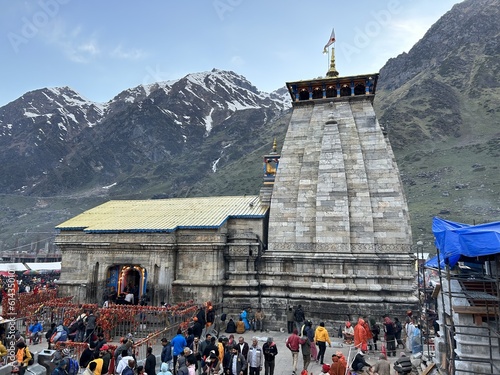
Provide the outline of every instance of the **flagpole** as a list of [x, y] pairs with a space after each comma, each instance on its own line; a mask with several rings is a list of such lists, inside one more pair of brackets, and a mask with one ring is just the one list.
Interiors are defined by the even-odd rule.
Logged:
[[327, 51], [328, 51], [327, 54], [327, 70], [328, 72], [330, 61], [330, 49], [328, 46]]

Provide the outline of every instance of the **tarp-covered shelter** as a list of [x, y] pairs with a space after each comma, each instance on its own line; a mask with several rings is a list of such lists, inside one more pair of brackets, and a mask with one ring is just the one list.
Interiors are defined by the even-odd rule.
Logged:
[[[435, 361], [451, 375], [466, 373], [471, 374], [500, 374], [499, 340], [500, 326], [500, 256], [500, 222], [472, 225], [454, 222], [435, 217], [432, 226], [438, 255], [424, 264], [429, 268], [437, 268], [440, 284], [431, 291], [436, 309], [440, 334], [432, 337], [432, 349]], [[428, 294], [425, 294], [425, 303], [429, 304]], [[460, 267], [455, 267], [460, 260]]]
[[[500, 253], [500, 222], [495, 222], [476, 225], [472, 225], [454, 222], [434, 217], [432, 227], [435, 238], [435, 245], [439, 252], [439, 258], [442, 269], [446, 263], [452, 268], [457, 263], [461, 256], [468, 257], [477, 257], [490, 255]], [[437, 256], [426, 262], [426, 266], [436, 268], [438, 267], [438, 258]]]

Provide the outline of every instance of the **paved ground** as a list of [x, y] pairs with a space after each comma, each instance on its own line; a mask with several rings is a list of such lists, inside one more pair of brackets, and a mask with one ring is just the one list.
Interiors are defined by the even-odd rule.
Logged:
[[[236, 341], [239, 336], [243, 336], [246, 342], [250, 345], [253, 337], [258, 337], [261, 347], [270, 335], [274, 340], [278, 348], [278, 354], [276, 358], [275, 375], [292, 375], [292, 356], [290, 351], [286, 348], [285, 344], [286, 340], [289, 335], [286, 333], [272, 331], [263, 333], [250, 331], [241, 335], [235, 334]], [[350, 354], [351, 361], [356, 352], [351, 346], [341, 344], [342, 340], [339, 338], [332, 338], [332, 347], [327, 347], [325, 355], [325, 363], [331, 364], [331, 356], [337, 351], [341, 350], [347, 359]], [[312, 361], [307, 372], [317, 375], [321, 372], [321, 365]], [[369, 352], [366, 357], [366, 361], [370, 364], [374, 364], [377, 360], [380, 352]], [[31, 352], [39, 352], [48, 347], [44, 340], [43, 344], [34, 345], [30, 345]], [[303, 368], [302, 354], [300, 352], [299, 357], [297, 375], [299, 375]], [[161, 344], [153, 346], [153, 353], [157, 355], [161, 352]], [[396, 358], [390, 356], [389, 361], [394, 362]], [[382, 344], [380, 341], [378, 347], [380, 350]], [[401, 350], [396, 354], [399, 356]], [[145, 358], [137, 358], [140, 360]], [[263, 375], [264, 371], [260, 372]]]
[[[262, 346], [267, 339], [267, 336], [272, 336], [278, 348], [278, 355], [276, 358], [275, 375], [291, 375], [293, 370], [291, 353], [285, 345], [286, 340], [289, 335], [288, 333], [274, 332], [263, 333], [257, 332], [248, 332], [242, 335], [245, 339], [246, 342], [251, 343], [252, 337], [255, 336], [259, 338], [259, 344]], [[325, 359], [325, 363], [331, 364], [331, 356], [340, 350], [347, 359], [350, 353], [350, 359], [357, 353], [352, 346], [342, 344], [342, 339], [338, 338], [331, 338], [332, 346], [326, 348]], [[319, 375], [322, 366], [314, 361], [309, 364], [308, 370], [309, 374], [314, 374]], [[366, 361], [371, 364], [375, 363], [379, 353], [375, 353], [371, 352], [366, 357]], [[300, 353], [299, 356], [297, 375], [299, 375], [303, 368], [302, 353]], [[235, 335], [236, 339], [240, 335]]]

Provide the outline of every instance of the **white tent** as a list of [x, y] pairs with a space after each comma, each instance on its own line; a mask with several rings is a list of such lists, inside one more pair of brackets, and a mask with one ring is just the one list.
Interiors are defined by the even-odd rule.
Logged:
[[28, 268], [28, 269], [37, 271], [46, 270], [61, 270], [61, 262], [48, 262], [44, 263], [25, 263]]
[[6, 271], [4, 272], [11, 271], [23, 271], [27, 270], [26, 266], [22, 263], [0, 263], [0, 271]]

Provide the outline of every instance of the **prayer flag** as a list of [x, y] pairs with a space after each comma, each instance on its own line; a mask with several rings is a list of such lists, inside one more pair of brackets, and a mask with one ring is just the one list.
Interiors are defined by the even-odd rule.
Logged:
[[332, 32], [330, 38], [324, 48], [323, 53], [327, 53], [327, 48], [334, 43], [336, 39], [335, 38], [335, 32], [333, 27]]

